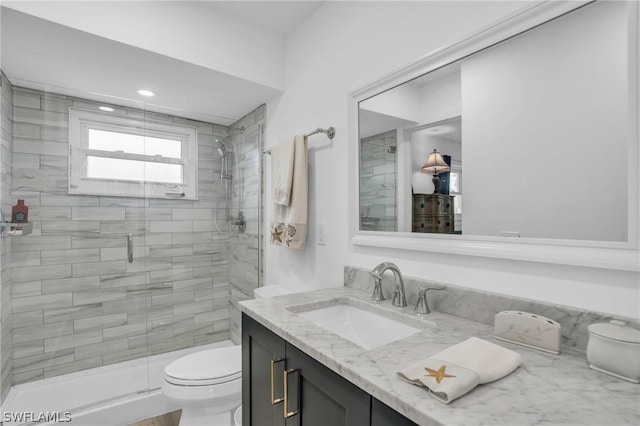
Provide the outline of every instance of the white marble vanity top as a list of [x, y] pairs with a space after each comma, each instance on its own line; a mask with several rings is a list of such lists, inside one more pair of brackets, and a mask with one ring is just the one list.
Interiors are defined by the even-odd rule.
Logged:
[[[241, 310], [269, 329], [343, 377], [420, 425], [432, 424], [473, 426], [478, 425], [640, 425], [640, 385], [626, 382], [589, 369], [584, 352], [563, 347], [560, 355], [549, 354], [493, 339], [493, 327], [436, 311], [421, 318], [412, 311], [412, 307], [404, 308], [393, 307], [388, 299], [376, 307], [424, 331], [386, 345], [366, 350], [298, 316], [289, 309], [300, 305], [322, 306], [337, 298], [347, 298], [360, 306], [375, 305], [369, 299], [369, 292], [343, 287], [319, 290], [264, 299], [247, 300], [240, 303]], [[471, 392], [447, 405], [429, 396], [425, 389], [402, 381], [395, 373], [401, 368], [473, 336], [482, 338], [517, 352], [522, 356], [522, 365], [514, 372], [501, 380], [476, 387]]]

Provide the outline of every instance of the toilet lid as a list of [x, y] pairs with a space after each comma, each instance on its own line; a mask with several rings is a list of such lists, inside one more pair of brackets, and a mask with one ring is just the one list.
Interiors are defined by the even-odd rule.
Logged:
[[201, 351], [185, 356], [171, 363], [165, 367], [165, 379], [170, 383], [188, 386], [203, 386], [223, 383], [239, 379], [241, 378], [241, 346], [234, 346], [217, 348]]

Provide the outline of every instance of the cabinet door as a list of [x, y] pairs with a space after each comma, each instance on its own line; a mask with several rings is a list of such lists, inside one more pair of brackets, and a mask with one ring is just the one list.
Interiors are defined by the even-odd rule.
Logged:
[[288, 372], [287, 401], [288, 411], [298, 413], [287, 418], [286, 426], [370, 426], [370, 395], [310, 357], [291, 344], [287, 344], [287, 366]]
[[383, 403], [372, 397], [372, 403], [371, 426], [418, 426], [417, 424], [403, 416]]
[[242, 384], [243, 426], [285, 426], [282, 401], [273, 403], [283, 398], [283, 377], [285, 353], [285, 341], [243, 313], [242, 318]]

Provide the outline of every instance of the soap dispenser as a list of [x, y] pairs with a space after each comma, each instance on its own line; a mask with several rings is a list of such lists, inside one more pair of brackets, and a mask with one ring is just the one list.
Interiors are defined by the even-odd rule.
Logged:
[[24, 204], [24, 200], [19, 199], [16, 204], [12, 209], [12, 214], [11, 219], [13, 223], [28, 223], [28, 207]]

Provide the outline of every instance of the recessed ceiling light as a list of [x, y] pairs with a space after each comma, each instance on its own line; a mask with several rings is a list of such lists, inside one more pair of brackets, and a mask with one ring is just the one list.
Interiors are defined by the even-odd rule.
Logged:
[[106, 112], [113, 112], [114, 110], [115, 109], [107, 106], [100, 106], [99, 109]]
[[149, 90], [144, 89], [140, 89], [136, 91], [138, 92], [137, 93], [143, 96], [150, 97], [155, 96], [155, 93]]

